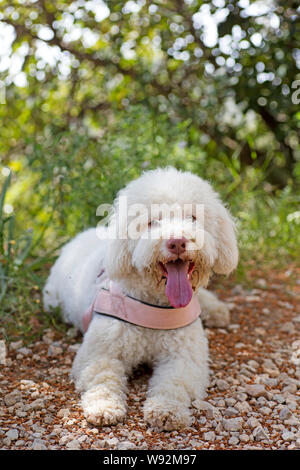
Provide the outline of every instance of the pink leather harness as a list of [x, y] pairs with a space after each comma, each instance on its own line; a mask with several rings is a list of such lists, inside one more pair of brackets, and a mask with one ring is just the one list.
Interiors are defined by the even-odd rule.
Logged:
[[165, 307], [157, 306], [140, 301], [124, 294], [116, 283], [110, 281], [110, 285], [109, 290], [101, 288], [96, 295], [95, 300], [83, 316], [83, 328], [85, 333], [91, 321], [93, 314], [100, 314], [113, 317], [135, 325], [153, 329], [169, 330], [183, 327], [189, 325], [199, 317], [201, 310], [197, 295], [194, 294], [190, 302], [187, 306], [181, 308]]

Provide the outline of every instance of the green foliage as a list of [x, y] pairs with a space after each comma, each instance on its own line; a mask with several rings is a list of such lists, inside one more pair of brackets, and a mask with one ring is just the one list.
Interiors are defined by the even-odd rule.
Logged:
[[16, 240], [14, 236], [15, 228], [15, 219], [14, 215], [7, 215], [5, 212], [5, 200], [11, 179], [11, 173], [9, 173], [4, 182], [0, 195], [0, 305], [1, 305], [7, 290], [15, 275], [17, 270], [21, 269], [30, 251], [32, 243], [32, 237], [31, 233], [19, 235]]
[[156, 114], [165, 113], [181, 122], [188, 120], [195, 134], [202, 134], [209, 140], [212, 148], [210, 155], [214, 159], [214, 144], [229, 160], [238, 159], [242, 171], [249, 166], [261, 167], [273, 162], [265, 176], [272, 184], [282, 188], [299, 172], [299, 80], [300, 8], [294, 0], [276, 0], [269, 2], [224, 0], [206, 1], [199, 0], [158, 2], [147, 0], [124, 2], [113, 0], [105, 3], [92, 1], [38, 0], [31, 2], [1, 0], [0, 26], [6, 38], [12, 37], [6, 53], [14, 61], [21, 64], [19, 73], [12, 75], [9, 70], [9, 61], [4, 62], [2, 76], [6, 89], [6, 106], [0, 106], [0, 119], [3, 123], [0, 149], [7, 156], [24, 149], [27, 136], [43, 134], [45, 127], [53, 125], [61, 130], [85, 128], [86, 132], [109, 128], [121, 109], [127, 111], [130, 106], [143, 103], [155, 109]]

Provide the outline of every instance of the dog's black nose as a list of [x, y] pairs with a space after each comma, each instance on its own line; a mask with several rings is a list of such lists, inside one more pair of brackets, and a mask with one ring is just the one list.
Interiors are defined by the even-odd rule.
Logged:
[[186, 250], [186, 244], [187, 240], [183, 237], [182, 238], [175, 239], [177, 238], [172, 238], [167, 241], [167, 247], [168, 251], [174, 254], [180, 255], [181, 254]]

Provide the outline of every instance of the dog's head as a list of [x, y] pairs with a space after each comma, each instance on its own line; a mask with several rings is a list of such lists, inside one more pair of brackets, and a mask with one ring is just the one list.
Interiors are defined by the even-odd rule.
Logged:
[[238, 264], [238, 251], [235, 233], [234, 221], [208, 182], [188, 172], [180, 172], [173, 168], [166, 168], [146, 172], [139, 178], [133, 181], [120, 191], [114, 205], [114, 213], [109, 224], [109, 239], [105, 265], [108, 276], [113, 280], [125, 282], [137, 291], [150, 293], [154, 292], [158, 293], [162, 301], [168, 300], [173, 307], [182, 307], [188, 304], [194, 290], [201, 286], [206, 286], [212, 271], [221, 274], [229, 274]]

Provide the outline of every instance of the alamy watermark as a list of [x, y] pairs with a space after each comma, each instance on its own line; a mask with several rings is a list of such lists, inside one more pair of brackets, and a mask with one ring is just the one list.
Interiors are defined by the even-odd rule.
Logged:
[[187, 249], [195, 249], [195, 244], [198, 249], [202, 247], [204, 242], [204, 204], [194, 204], [188, 203], [181, 205], [176, 203], [172, 204], [167, 203], [146, 205], [141, 203], [129, 204], [126, 196], [121, 196], [118, 201], [118, 207], [116, 212], [113, 205], [107, 204], [102, 204], [97, 208], [96, 215], [103, 218], [97, 225], [97, 236], [101, 239], [160, 240], [160, 239], [167, 240], [171, 238], [185, 238], [190, 242]]
[[291, 86], [293, 90], [294, 88], [295, 90], [292, 94], [292, 103], [297, 105], [300, 104], [300, 80], [294, 80]]

